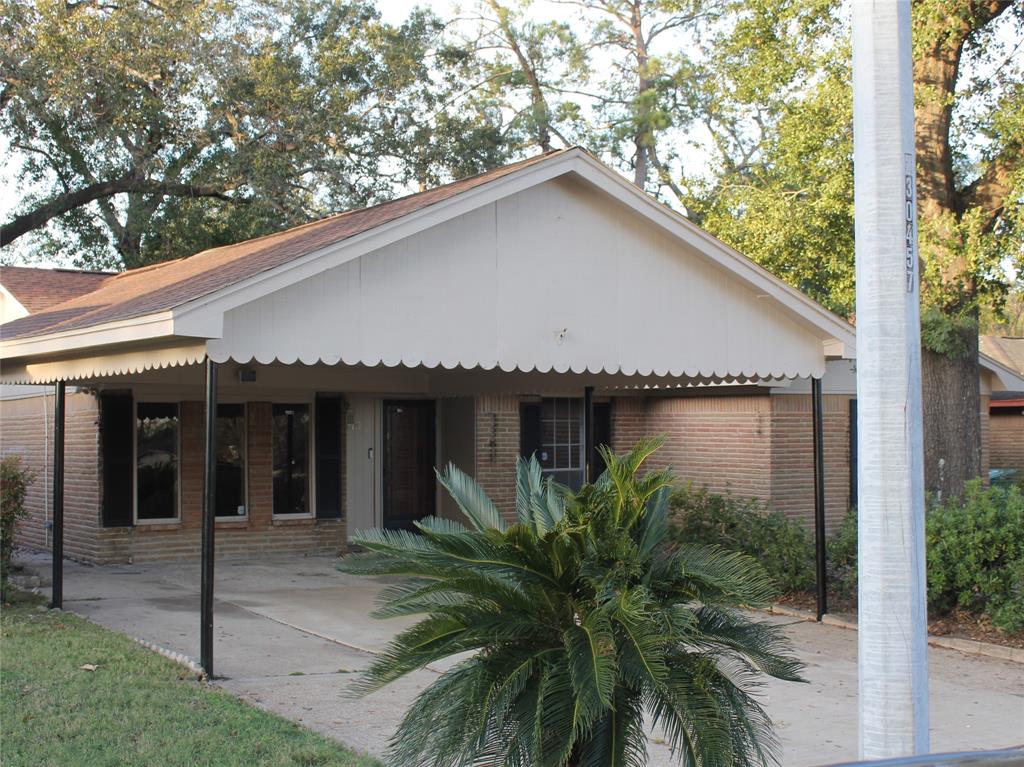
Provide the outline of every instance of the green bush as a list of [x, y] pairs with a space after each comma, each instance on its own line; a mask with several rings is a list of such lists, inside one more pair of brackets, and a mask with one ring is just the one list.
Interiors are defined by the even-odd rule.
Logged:
[[997, 628], [1012, 632], [1024, 630], [1024, 496], [1016, 486], [986, 488], [978, 479], [968, 484], [963, 498], [950, 500], [929, 510], [926, 521], [929, 610], [934, 614], [945, 614], [957, 607], [988, 616]]
[[670, 502], [674, 522], [671, 536], [678, 542], [720, 545], [727, 549], [741, 552], [755, 557], [783, 592], [803, 591], [814, 586], [814, 544], [810, 533], [804, 526], [779, 512], [769, 512], [757, 500], [740, 500], [728, 494], [719, 495], [689, 483], [674, 490]]
[[829, 588], [832, 595], [842, 600], [857, 600], [858, 550], [858, 521], [856, 509], [852, 509], [845, 517], [841, 525], [827, 541], [826, 548], [827, 578]]
[[34, 473], [22, 466], [21, 458], [17, 456], [8, 456], [0, 460], [0, 593], [6, 591], [6, 586], [14, 544], [14, 539], [19, 521], [28, 515], [24, 502], [27, 490], [34, 480]]

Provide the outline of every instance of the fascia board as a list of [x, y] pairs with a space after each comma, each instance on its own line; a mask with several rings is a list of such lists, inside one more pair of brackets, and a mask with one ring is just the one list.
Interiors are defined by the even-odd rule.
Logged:
[[174, 335], [174, 324], [171, 312], [167, 311], [155, 314], [48, 334], [0, 341], [0, 359], [29, 358], [50, 354], [55, 354], [101, 346], [121, 344], [170, 336]]
[[979, 366], [993, 373], [1007, 391], [1024, 391], [1024, 377], [1020, 374], [991, 357], [983, 353], [979, 353]]

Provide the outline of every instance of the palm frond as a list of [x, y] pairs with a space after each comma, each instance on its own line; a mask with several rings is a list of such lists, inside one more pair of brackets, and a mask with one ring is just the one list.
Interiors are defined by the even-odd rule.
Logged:
[[450, 462], [443, 472], [437, 472], [438, 481], [449, 493], [475, 530], [482, 531], [491, 529], [502, 531], [508, 527], [493, 503], [476, 481]]
[[801, 665], [789, 652], [788, 640], [777, 627], [753, 622], [737, 607], [766, 603], [774, 590], [756, 560], [714, 547], [676, 546], [667, 540], [669, 473], [643, 470], [660, 440], [649, 438], [622, 457], [603, 449], [607, 469], [597, 481], [575, 493], [544, 478], [536, 459], [518, 462], [516, 470], [516, 524], [508, 525], [477, 483], [451, 465], [438, 477], [465, 515], [468, 525], [432, 516], [417, 523], [418, 532], [375, 530], [359, 532], [354, 539], [366, 552], [344, 557], [340, 569], [360, 575], [399, 575], [403, 579], [380, 590], [375, 616], [423, 616], [417, 624], [399, 633], [361, 677], [354, 691], [363, 695], [439, 660], [469, 653], [427, 687], [410, 707], [392, 741], [389, 757], [395, 765], [539, 767], [639, 767], [646, 761], [645, 713], [653, 719], [682, 763], [696, 767], [745, 767], [768, 764], [777, 756], [769, 717], [753, 696], [765, 676], [798, 681]]

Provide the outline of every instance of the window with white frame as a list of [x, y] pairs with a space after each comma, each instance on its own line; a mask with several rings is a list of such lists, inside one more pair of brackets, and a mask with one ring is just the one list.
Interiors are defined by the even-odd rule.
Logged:
[[582, 400], [575, 398], [544, 398], [541, 403], [541, 449], [538, 456], [543, 473], [560, 483], [576, 489], [583, 484]]

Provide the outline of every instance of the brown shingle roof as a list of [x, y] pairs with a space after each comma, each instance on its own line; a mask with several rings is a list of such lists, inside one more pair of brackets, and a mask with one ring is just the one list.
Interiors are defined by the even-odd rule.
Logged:
[[201, 252], [189, 257], [124, 272], [106, 280], [94, 291], [53, 306], [48, 310], [6, 323], [0, 329], [0, 336], [7, 339], [65, 331], [165, 311], [399, 218], [480, 186], [567, 150], [558, 150], [501, 167], [485, 173], [368, 208], [346, 212], [267, 236]]
[[102, 283], [111, 277], [113, 273], [62, 269], [48, 269], [0, 265], [0, 284], [31, 314], [35, 314], [98, 289]]
[[987, 335], [980, 337], [980, 343], [981, 351], [1012, 370], [1024, 375], [1024, 337], [1015, 337]]

